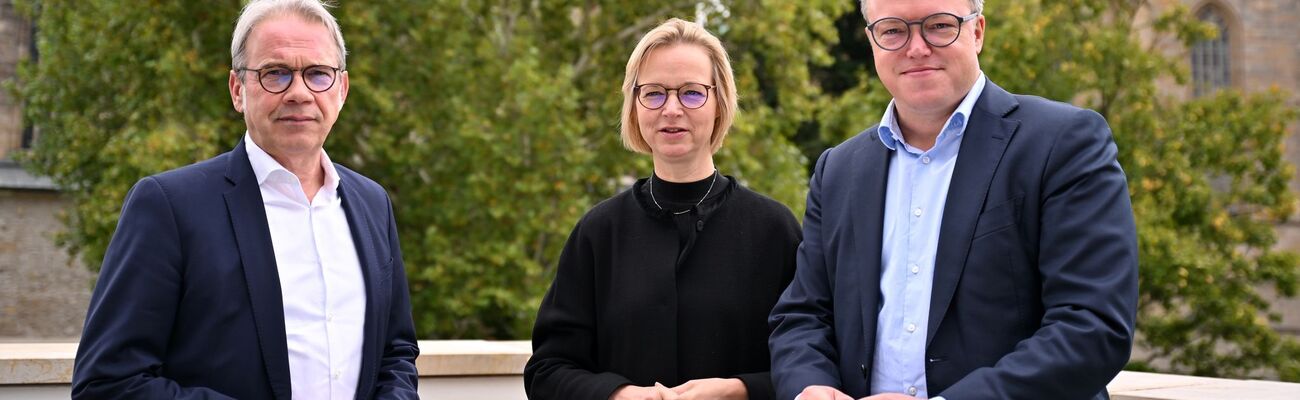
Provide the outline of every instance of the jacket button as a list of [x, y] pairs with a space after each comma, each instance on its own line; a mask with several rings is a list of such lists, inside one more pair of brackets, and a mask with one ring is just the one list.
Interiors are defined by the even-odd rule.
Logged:
[[704, 222], [701, 220], [697, 220], [696, 227], [697, 231], [702, 231], [704, 226]]

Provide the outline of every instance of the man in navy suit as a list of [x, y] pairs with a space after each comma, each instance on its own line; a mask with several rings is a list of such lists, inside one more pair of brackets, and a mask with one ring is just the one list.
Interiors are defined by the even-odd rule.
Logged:
[[415, 358], [418, 354], [403, 264], [389, 198], [382, 186], [330, 160], [322, 146], [349, 92], [344, 43], [337, 23], [318, 0], [254, 0], [247, 5], [235, 27], [229, 87], [234, 108], [243, 115], [248, 131], [232, 151], [195, 164], [142, 179], [129, 192], [95, 288], [75, 364], [73, 398], [316, 399], [417, 398]]
[[893, 98], [880, 123], [820, 155], [811, 178], [796, 276], [770, 315], [772, 372], [779, 398], [806, 400], [868, 398], [1031, 399], [1107, 399], [1105, 386], [1127, 362], [1132, 344], [1137, 298], [1137, 239], [1126, 182], [1108, 126], [1098, 113], [1042, 98], [1009, 94], [985, 77], [978, 64], [985, 26], [981, 0], [862, 0], [877, 72]]

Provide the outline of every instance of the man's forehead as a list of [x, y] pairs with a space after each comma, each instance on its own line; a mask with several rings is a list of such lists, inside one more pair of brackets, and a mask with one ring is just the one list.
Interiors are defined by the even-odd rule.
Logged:
[[304, 59], [319, 62], [337, 60], [337, 46], [331, 33], [324, 24], [312, 22], [297, 16], [289, 15], [270, 16], [257, 24], [250, 33], [247, 44], [250, 61], [256, 62], [263, 59], [263, 64], [274, 62], [285, 64]]
[[868, 14], [873, 18], [892, 16], [902, 16], [899, 14], [923, 14], [922, 16], [937, 12], [944, 12], [960, 14], [970, 13], [970, 0], [866, 0]]

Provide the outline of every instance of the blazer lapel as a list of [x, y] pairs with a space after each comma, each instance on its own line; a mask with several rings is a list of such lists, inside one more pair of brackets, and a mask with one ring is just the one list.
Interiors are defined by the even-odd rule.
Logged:
[[883, 145], [877, 135], [877, 128], [868, 131], [869, 141], [864, 142], [866, 146], [853, 153], [851, 176], [862, 176], [862, 181], [857, 185], [849, 185], [855, 190], [851, 194], [849, 208], [861, 211], [850, 213], [854, 220], [850, 227], [861, 227], [866, 230], [853, 235], [858, 239], [850, 248], [859, 250], [859, 254], [846, 258], [861, 263], [862, 268], [853, 268], [861, 272], [855, 283], [863, 286], [859, 289], [862, 318], [863, 333], [866, 340], [864, 348], [868, 350], [867, 361], [869, 365], [874, 353], [876, 330], [881, 297], [880, 286], [882, 249], [885, 203], [885, 196], [887, 188], [891, 151]]
[[291, 398], [291, 387], [282, 297], [276, 262], [263, 201], [258, 183], [253, 171], [242, 140], [230, 154], [226, 177], [234, 186], [224, 196], [239, 252], [247, 287], [259, 344], [272, 391], [276, 398], [287, 399]]
[[1004, 118], [1019, 105], [1012, 96], [992, 82], [988, 81], [969, 118], [953, 173], [941, 223], [927, 332], [927, 347], [933, 338], [949, 306], [965, 266], [965, 262], [977, 222], [988, 192], [989, 186], [1008, 144], [1019, 125], [1018, 121]]
[[387, 265], [387, 250], [381, 252], [381, 246], [377, 246], [379, 238], [386, 238], [383, 234], [388, 227], [376, 225], [368, 211], [382, 209], [386, 209], [387, 205], [367, 204], [354, 183], [352, 174], [346, 173], [345, 169], [336, 165], [340, 180], [338, 189], [358, 258], [366, 289], [366, 303], [364, 333], [360, 374], [358, 384], [357, 398], [368, 398], [375, 382], [378, 363], [378, 355], [382, 353], [383, 345], [379, 327], [387, 326], [387, 318], [391, 300], [384, 286], [384, 278], [390, 271], [380, 270]]

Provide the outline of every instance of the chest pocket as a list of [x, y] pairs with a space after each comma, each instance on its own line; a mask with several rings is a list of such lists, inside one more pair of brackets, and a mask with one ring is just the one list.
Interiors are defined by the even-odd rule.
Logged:
[[983, 237], [1018, 225], [1020, 221], [1021, 210], [1023, 206], [1024, 197], [1024, 193], [1019, 193], [1003, 201], [996, 203], [984, 209], [981, 213], [974, 233], [973, 240], [977, 240]]

